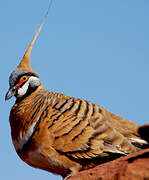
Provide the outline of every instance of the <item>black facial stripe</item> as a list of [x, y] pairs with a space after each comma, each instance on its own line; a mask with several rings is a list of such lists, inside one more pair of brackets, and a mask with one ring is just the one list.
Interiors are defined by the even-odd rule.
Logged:
[[[32, 72], [28, 72], [23, 75], [28, 75], [33, 76], [38, 78], [40, 77], [36, 74]], [[21, 76], [23, 76], [22, 74]]]
[[[18, 82], [16, 83], [17, 85], [19, 81], [22, 76], [27, 75], [31, 76], [38, 77], [35, 73], [29, 72], [22, 74], [18, 76], [16, 80]], [[26, 81], [25, 80], [25, 82], [26, 82]], [[24, 84], [24, 83], [23, 82], [23, 84]]]

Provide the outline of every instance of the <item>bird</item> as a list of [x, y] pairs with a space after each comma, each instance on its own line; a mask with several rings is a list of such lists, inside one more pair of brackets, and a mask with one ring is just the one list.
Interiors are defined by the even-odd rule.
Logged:
[[17, 98], [10, 112], [9, 120], [10, 122], [12, 142], [17, 153], [20, 158], [29, 165], [35, 168], [38, 168], [56, 174], [60, 175], [65, 178], [70, 175], [74, 175], [80, 171], [94, 167], [99, 164], [123, 156], [140, 151], [145, 143], [147, 142], [142, 139], [138, 133], [139, 125], [120, 116], [113, 113], [98, 105], [83, 99], [68, 96], [62, 93], [52, 92], [45, 89], [38, 74], [31, 68], [30, 55], [35, 41], [42, 27], [47, 16], [47, 13], [19, 64], [9, 77], [9, 89], [4, 99], [7, 100], [14, 96]]

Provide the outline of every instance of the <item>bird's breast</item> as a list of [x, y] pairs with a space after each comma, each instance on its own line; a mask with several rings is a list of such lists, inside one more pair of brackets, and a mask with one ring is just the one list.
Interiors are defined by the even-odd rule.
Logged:
[[27, 132], [25, 132], [22, 130], [20, 130], [18, 136], [16, 138], [12, 138], [13, 143], [16, 150], [17, 151], [21, 151], [26, 144], [27, 144], [29, 140], [32, 136], [35, 130], [36, 125], [38, 121], [38, 120], [32, 124], [29, 128]]

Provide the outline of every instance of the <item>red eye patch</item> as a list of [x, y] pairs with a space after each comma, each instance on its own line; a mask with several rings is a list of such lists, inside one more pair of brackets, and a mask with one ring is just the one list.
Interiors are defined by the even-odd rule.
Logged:
[[16, 87], [22, 86], [21, 85], [28, 80], [30, 76], [29, 75], [25, 75], [21, 77], [18, 84], [17, 83]]

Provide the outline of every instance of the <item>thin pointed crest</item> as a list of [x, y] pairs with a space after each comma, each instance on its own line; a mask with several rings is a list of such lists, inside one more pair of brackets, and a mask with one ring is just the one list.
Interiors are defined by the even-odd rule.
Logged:
[[50, 0], [49, 6], [47, 11], [41, 23], [34, 36], [30, 44], [23, 57], [20, 63], [17, 68], [18, 70], [18, 68], [26, 71], [34, 71], [31, 69], [30, 60], [30, 56], [32, 49], [33, 46], [43, 26], [48, 15], [50, 9], [52, 5], [52, 0]]

